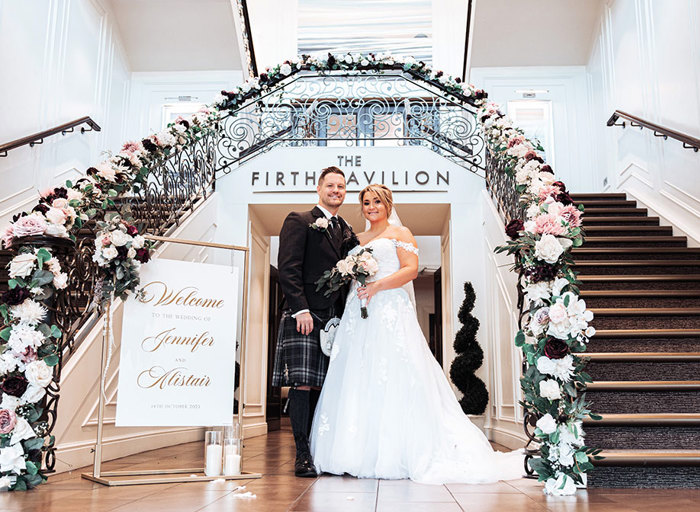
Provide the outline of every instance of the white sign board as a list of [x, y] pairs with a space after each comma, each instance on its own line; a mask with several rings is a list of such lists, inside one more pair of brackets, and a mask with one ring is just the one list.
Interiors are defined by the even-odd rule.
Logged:
[[237, 310], [238, 269], [219, 265], [157, 259], [143, 266], [141, 274], [142, 297], [131, 297], [125, 303], [123, 320], [116, 418], [116, 426], [206, 426], [231, 425], [233, 415]]

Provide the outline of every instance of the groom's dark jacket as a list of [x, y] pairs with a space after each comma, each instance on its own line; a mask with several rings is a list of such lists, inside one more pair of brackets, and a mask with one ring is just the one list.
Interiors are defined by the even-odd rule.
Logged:
[[331, 236], [330, 220], [326, 231], [314, 229], [310, 226], [319, 218], [326, 218], [318, 206], [310, 211], [304, 212], [291, 212], [285, 220], [280, 234], [278, 264], [280, 285], [285, 298], [287, 307], [294, 313], [306, 309], [314, 311], [326, 311], [333, 305], [341, 307], [344, 296], [340, 290], [328, 296], [324, 295], [325, 287], [316, 292], [316, 281], [328, 270], [334, 267], [337, 262], [345, 257], [350, 249], [359, 243], [351, 228], [342, 218], [338, 216], [342, 234], [340, 238]]

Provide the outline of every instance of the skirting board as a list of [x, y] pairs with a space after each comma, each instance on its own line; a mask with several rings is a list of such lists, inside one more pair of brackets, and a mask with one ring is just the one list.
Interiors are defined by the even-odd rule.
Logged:
[[521, 448], [526, 444], [527, 440], [524, 434], [518, 434], [508, 430], [496, 427], [486, 427], [486, 432], [487, 438], [494, 442], [504, 446], [510, 449], [517, 449]]

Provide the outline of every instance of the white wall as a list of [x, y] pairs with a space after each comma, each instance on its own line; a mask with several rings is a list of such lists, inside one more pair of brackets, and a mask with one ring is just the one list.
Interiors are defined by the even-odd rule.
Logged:
[[0, 142], [4, 143], [88, 115], [102, 127], [102, 131], [81, 135], [79, 131], [63, 136], [57, 135], [32, 148], [26, 146], [9, 152], [7, 157], [0, 158], [0, 225], [5, 225], [13, 214], [32, 206], [38, 191], [76, 176], [91, 163], [98, 162], [102, 150], [118, 150], [123, 139], [129, 93], [129, 69], [110, 11], [99, 0], [60, 0], [49, 2], [0, 1], [0, 69], [4, 70], [0, 84]]
[[522, 93], [515, 93], [520, 90], [537, 90], [546, 92], [537, 93], [536, 100], [550, 101], [552, 106], [554, 159], [553, 166], [558, 177], [574, 192], [586, 192], [598, 190], [602, 181], [597, 176], [598, 170], [594, 168], [589, 141], [590, 118], [588, 104], [588, 89], [585, 66], [566, 66], [544, 67], [481, 67], [471, 69], [471, 80], [473, 84], [487, 91], [490, 100], [500, 104], [506, 112], [507, 101], [524, 99]]
[[625, 191], [675, 226], [679, 232], [691, 236], [693, 245], [700, 245], [700, 154], [683, 148], [680, 142], [655, 137], [651, 131], [634, 128], [606, 127], [605, 123], [614, 110], [618, 109], [658, 124], [700, 138], [700, 2], [693, 0], [607, 0], [588, 66], [593, 124], [591, 146], [595, 152], [595, 167], [606, 171], [608, 189]]

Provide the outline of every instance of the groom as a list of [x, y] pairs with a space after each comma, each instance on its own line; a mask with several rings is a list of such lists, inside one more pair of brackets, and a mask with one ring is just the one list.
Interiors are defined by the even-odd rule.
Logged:
[[280, 284], [286, 303], [279, 328], [272, 386], [290, 385], [288, 407], [296, 448], [295, 475], [299, 477], [317, 477], [309, 446], [311, 422], [328, 366], [328, 357], [323, 354], [320, 347], [320, 331], [331, 317], [341, 315], [346, 294], [339, 291], [325, 297], [324, 290], [316, 291], [316, 281], [348, 253], [351, 248], [358, 243], [352, 229], [337, 213], [345, 198], [346, 184], [344, 172], [336, 167], [328, 167], [322, 171], [317, 185], [318, 205], [308, 212], [291, 212], [286, 218], [280, 233], [278, 265]]

